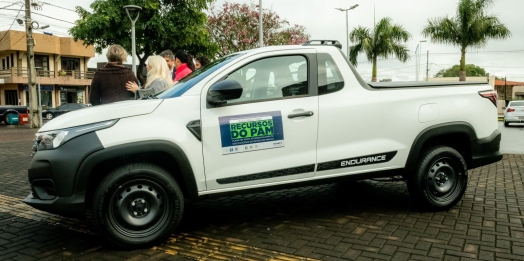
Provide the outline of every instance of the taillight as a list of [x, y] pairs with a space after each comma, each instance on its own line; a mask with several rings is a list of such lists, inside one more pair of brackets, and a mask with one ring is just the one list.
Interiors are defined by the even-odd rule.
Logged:
[[480, 91], [479, 94], [481, 96], [488, 99], [496, 106], [497, 98], [497, 93], [495, 91], [489, 90], [491, 91]]
[[512, 108], [507, 108], [506, 112], [513, 112], [516, 110]]

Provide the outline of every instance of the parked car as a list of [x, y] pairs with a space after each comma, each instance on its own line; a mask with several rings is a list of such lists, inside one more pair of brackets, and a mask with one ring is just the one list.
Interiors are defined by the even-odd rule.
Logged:
[[7, 105], [2, 105], [4, 106], [0, 106], [0, 124], [2, 121], [8, 124], [8, 115], [11, 114], [26, 114], [28, 113], [28, 109], [27, 106]]
[[53, 118], [66, 113], [76, 110], [88, 107], [88, 106], [84, 104], [72, 103], [67, 103], [62, 105], [55, 108], [50, 108], [42, 111], [42, 116], [49, 120], [53, 119]]
[[[152, 97], [148, 94], [141, 100], [125, 101], [72, 112], [47, 123], [36, 133], [33, 149], [34, 155], [27, 172], [32, 189], [24, 202], [38, 209], [66, 216], [85, 217], [88, 210], [100, 234], [116, 244], [131, 248], [142, 247], [164, 241], [177, 228], [183, 216], [186, 202], [205, 198], [338, 181], [403, 176], [413, 201], [424, 209], [434, 211], [445, 211], [459, 203], [467, 190], [468, 170], [502, 160], [503, 155], [499, 150], [501, 137], [497, 117], [497, 93], [485, 82], [365, 82], [341, 51], [333, 46], [308, 42], [302, 46], [271, 46], [244, 51], [223, 57], [186, 77], [169, 89]], [[349, 209], [359, 198], [345, 198]]]
[[519, 100], [517, 101], [510, 101], [507, 107], [504, 107], [504, 126], [509, 126], [509, 123], [524, 123], [524, 100]]

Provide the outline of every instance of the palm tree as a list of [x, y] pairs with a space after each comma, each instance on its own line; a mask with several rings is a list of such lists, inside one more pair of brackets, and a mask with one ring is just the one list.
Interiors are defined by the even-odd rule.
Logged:
[[504, 24], [502, 24], [496, 16], [486, 14], [486, 10], [493, 0], [460, 0], [458, 5], [456, 17], [452, 18], [445, 17], [441, 18], [428, 19], [428, 25], [423, 29], [422, 34], [426, 37], [430, 37], [433, 42], [460, 46], [461, 54], [459, 80], [466, 81], [466, 65], [465, 56], [467, 48], [471, 46], [478, 47], [485, 46], [489, 38], [496, 39], [505, 39], [511, 36], [511, 34]]
[[366, 54], [368, 61], [372, 61], [372, 83], [377, 81], [377, 57], [387, 58], [391, 55], [396, 56], [400, 61], [405, 62], [409, 59], [408, 49], [403, 43], [410, 39], [412, 35], [399, 25], [391, 25], [391, 18], [385, 17], [380, 20], [375, 26], [372, 33], [368, 28], [359, 26], [358, 28], [353, 29], [349, 36], [351, 41], [357, 44], [350, 46], [350, 62], [355, 66], [357, 66], [357, 57], [360, 52], [364, 52]]

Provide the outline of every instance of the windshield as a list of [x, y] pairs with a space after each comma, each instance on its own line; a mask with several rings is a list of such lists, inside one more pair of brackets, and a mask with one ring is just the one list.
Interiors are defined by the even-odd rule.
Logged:
[[242, 53], [237, 53], [235, 54], [219, 58], [207, 65], [198, 70], [195, 71], [185, 77], [172, 87], [156, 95], [156, 98], [163, 99], [178, 97], [182, 95], [191, 88], [203, 79], [214, 72], [242, 55]]

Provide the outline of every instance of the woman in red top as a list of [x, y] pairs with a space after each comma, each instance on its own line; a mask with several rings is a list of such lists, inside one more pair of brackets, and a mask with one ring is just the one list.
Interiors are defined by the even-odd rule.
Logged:
[[176, 67], [175, 80], [173, 81], [178, 81], [180, 80], [194, 71], [195, 71], [195, 67], [192, 56], [181, 50], [175, 53], [175, 69]]

